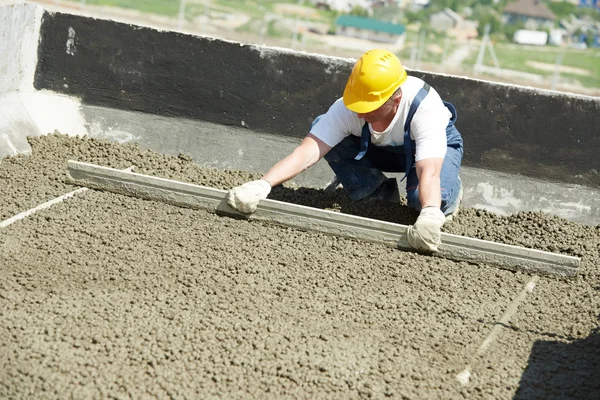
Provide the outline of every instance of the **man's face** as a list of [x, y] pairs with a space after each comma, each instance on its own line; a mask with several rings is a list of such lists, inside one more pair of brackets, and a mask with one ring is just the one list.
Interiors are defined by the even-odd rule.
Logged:
[[368, 113], [360, 114], [362, 113], [357, 113], [357, 116], [362, 119], [371, 124], [376, 122], [390, 119], [391, 121], [395, 115], [398, 106], [400, 102], [401, 96], [399, 96], [394, 99], [391, 99], [375, 110]]

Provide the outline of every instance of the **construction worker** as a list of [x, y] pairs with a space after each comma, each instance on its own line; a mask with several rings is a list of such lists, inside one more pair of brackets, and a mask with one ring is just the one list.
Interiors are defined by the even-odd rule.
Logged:
[[259, 200], [266, 198], [273, 187], [287, 181], [324, 158], [335, 173], [335, 178], [328, 188], [343, 187], [350, 199], [360, 201], [371, 199], [399, 201], [397, 180], [385, 176], [383, 172], [405, 172], [408, 205], [420, 212], [417, 220], [407, 230], [408, 242], [414, 249], [425, 251], [436, 251], [441, 241], [441, 227], [457, 212], [462, 196], [462, 185], [459, 174], [463, 151], [463, 142], [460, 134], [454, 126], [456, 111], [453, 105], [442, 101], [437, 92], [421, 79], [408, 75], [397, 56], [384, 49], [374, 49], [363, 54], [354, 66], [341, 98], [334, 102], [327, 112], [315, 119], [308, 134], [293, 152], [275, 165], [259, 180], [246, 183], [229, 191], [228, 204], [243, 213], [255, 212]]

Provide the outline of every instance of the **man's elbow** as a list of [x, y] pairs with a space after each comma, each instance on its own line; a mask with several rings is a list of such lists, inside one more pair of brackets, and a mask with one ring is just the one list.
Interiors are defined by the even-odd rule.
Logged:
[[303, 171], [309, 168], [318, 162], [331, 148], [311, 133], [310, 132], [300, 145], [295, 150], [299, 153], [299, 157], [302, 161], [302, 167]]
[[435, 178], [439, 179], [441, 173], [441, 169], [443, 162], [443, 158], [438, 159], [436, 158], [427, 159], [421, 160], [417, 162], [417, 171], [420, 179]]
[[311, 167], [319, 161], [322, 157], [320, 153], [318, 152], [311, 152], [308, 156], [304, 165], [303, 171]]
[[319, 156], [318, 152], [313, 151], [307, 146], [299, 146], [294, 150], [293, 155], [296, 160], [302, 171], [306, 170], [312, 166], [319, 160]]

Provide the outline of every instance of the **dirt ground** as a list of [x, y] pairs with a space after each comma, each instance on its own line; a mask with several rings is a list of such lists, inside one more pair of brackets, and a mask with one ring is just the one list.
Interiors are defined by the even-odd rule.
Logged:
[[[464, 209], [446, 231], [583, 257], [580, 277], [567, 281], [543, 277], [483, 357], [471, 358], [495, 323], [531, 277], [483, 265], [477, 266], [399, 251], [384, 246], [230, 218], [91, 190], [0, 230], [0, 398], [22, 399], [167, 398], [294, 398], [299, 399], [404, 398], [408, 399], [511, 398], [594, 398], [600, 389], [600, 296], [600, 227], [588, 227], [537, 212], [501, 217], [480, 210]], [[185, 156], [167, 158], [132, 145], [117, 145], [95, 140], [53, 135], [31, 140], [33, 154], [0, 161], [0, 221], [76, 188], [65, 183], [66, 160], [73, 159], [119, 168], [135, 165], [139, 172], [225, 189], [255, 177], [243, 171], [220, 171], [201, 168]], [[341, 192], [329, 196], [319, 190], [278, 187], [271, 198], [410, 224], [415, 215], [403, 206], [349, 203]], [[454, 377], [469, 364], [472, 368], [472, 382], [463, 388]]]

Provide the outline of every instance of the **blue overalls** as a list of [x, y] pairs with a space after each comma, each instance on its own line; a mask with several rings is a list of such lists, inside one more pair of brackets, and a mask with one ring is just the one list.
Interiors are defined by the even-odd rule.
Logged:
[[[350, 199], [359, 200], [367, 197], [376, 191], [379, 186], [388, 178], [382, 172], [405, 172], [407, 199], [408, 205], [420, 212], [421, 206], [418, 193], [418, 180], [415, 163], [415, 141], [410, 138], [410, 124], [416, 111], [430, 89], [429, 85], [425, 84], [412, 102], [404, 127], [405, 132], [403, 146], [380, 146], [370, 145], [371, 134], [367, 123], [363, 126], [361, 137], [350, 135], [345, 138], [328, 152], [324, 157], [334, 172]], [[444, 102], [445, 106], [449, 109], [452, 115], [446, 128], [447, 144], [447, 152], [445, 156], [440, 175], [442, 204], [441, 209], [445, 214], [450, 214], [456, 206], [461, 184], [459, 174], [463, 153], [463, 141], [461, 135], [454, 125], [457, 118], [456, 108], [450, 103]], [[313, 125], [318, 121], [318, 116]]]

